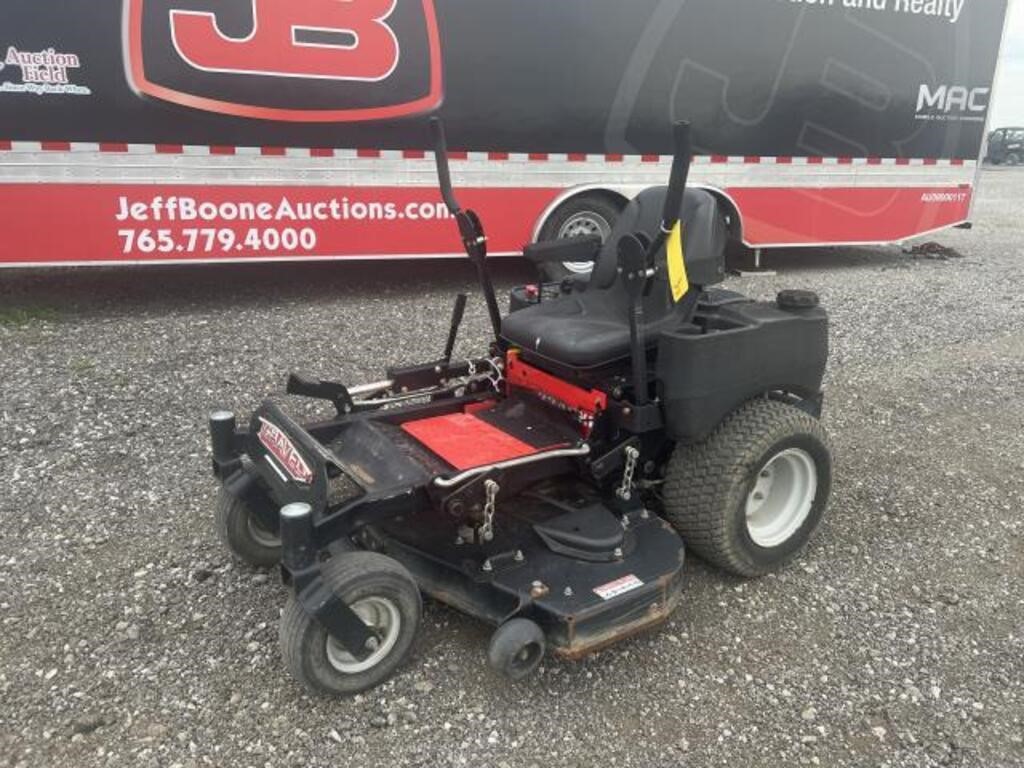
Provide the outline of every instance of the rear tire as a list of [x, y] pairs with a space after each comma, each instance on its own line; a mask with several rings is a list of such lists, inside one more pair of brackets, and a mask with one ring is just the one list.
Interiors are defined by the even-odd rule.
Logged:
[[255, 516], [245, 502], [221, 487], [215, 510], [215, 525], [219, 537], [225, 545], [236, 557], [253, 566], [265, 568], [276, 566], [281, 560], [281, 542], [278, 536], [265, 528]]
[[[539, 241], [549, 241], [596, 234], [607, 240], [622, 211], [622, 205], [617, 203], [612, 197], [600, 194], [583, 194], [571, 199], [559, 207], [547, 220], [540, 231]], [[560, 282], [567, 278], [583, 275], [589, 275], [593, 268], [591, 263], [555, 263], [542, 265], [541, 270], [545, 282]]]
[[377, 553], [358, 551], [337, 555], [322, 565], [322, 577], [327, 586], [378, 633], [379, 647], [366, 659], [358, 661], [338, 643], [317, 620], [308, 614], [294, 595], [290, 596], [281, 618], [279, 635], [283, 658], [293, 677], [314, 692], [336, 696], [353, 695], [379, 685], [391, 677], [407, 656], [416, 636], [422, 612], [421, 596], [415, 581], [404, 567], [393, 559]]
[[690, 549], [706, 561], [731, 573], [746, 577], [759, 577], [784, 566], [802, 552], [822, 518], [831, 489], [832, 461], [829, 440], [819, 421], [793, 405], [761, 398], [750, 402], [730, 414], [705, 442], [692, 446], [677, 446], [669, 463], [664, 490], [664, 513]]

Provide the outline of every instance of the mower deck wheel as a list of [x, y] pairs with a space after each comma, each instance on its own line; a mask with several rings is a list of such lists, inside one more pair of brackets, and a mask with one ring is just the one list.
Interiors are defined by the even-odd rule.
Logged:
[[278, 536], [264, 527], [251, 511], [245, 502], [222, 488], [218, 498], [215, 513], [215, 523], [219, 538], [236, 557], [251, 565], [258, 567], [272, 567], [277, 565], [281, 558], [281, 542]]
[[512, 680], [521, 680], [535, 671], [543, 659], [547, 647], [543, 630], [533, 621], [523, 618], [516, 618], [508, 621], [500, 626], [493, 636], [489, 647], [488, 658], [490, 665], [497, 671]]
[[664, 514], [682, 536], [688, 548], [708, 562], [734, 574], [747, 577], [762, 576], [785, 565], [801, 552], [820, 522], [830, 494], [832, 467], [829, 439], [817, 419], [793, 405], [768, 399], [752, 400], [729, 415], [707, 440], [694, 446], [677, 446], [669, 463], [664, 490]]
[[358, 659], [344, 648], [316, 619], [308, 614], [294, 595], [290, 596], [281, 618], [279, 634], [283, 658], [293, 676], [304, 685], [315, 692], [338, 696], [353, 695], [381, 684], [392, 675], [408, 655], [419, 625], [422, 608], [420, 592], [413, 578], [401, 564], [391, 558], [373, 552], [353, 551], [334, 556], [322, 565], [322, 577], [327, 585], [376, 635], [375, 648], [366, 658]]

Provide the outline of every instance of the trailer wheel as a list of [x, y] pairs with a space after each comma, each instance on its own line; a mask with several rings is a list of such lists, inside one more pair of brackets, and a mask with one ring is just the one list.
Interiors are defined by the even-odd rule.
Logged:
[[832, 467], [829, 438], [817, 420], [793, 405], [761, 398], [748, 403], [731, 414], [704, 443], [692, 446], [677, 446], [669, 462], [663, 496], [665, 516], [681, 534], [687, 546], [706, 561], [738, 576], [757, 577], [778, 569], [796, 557], [806, 545], [821, 519], [830, 494]]
[[381, 554], [358, 551], [335, 556], [322, 565], [322, 576], [327, 586], [373, 629], [378, 638], [378, 646], [366, 659], [358, 660], [330, 635], [323, 626], [306, 612], [293, 594], [282, 613], [279, 635], [283, 658], [290, 672], [298, 681], [315, 692], [338, 696], [353, 695], [379, 685], [389, 678], [406, 658], [415, 638], [421, 617], [422, 605], [419, 589], [408, 571], [398, 562]]
[[[615, 202], [614, 198], [601, 194], [583, 194], [571, 199], [558, 208], [547, 220], [541, 230], [539, 237], [539, 241], [550, 241], [590, 235], [599, 235], [603, 241], [607, 240], [622, 211], [622, 205]], [[587, 262], [567, 262], [559, 264], [546, 264], [542, 266], [542, 274], [545, 281], [558, 282], [568, 277], [591, 274], [594, 264]]]
[[281, 540], [277, 535], [265, 528], [255, 516], [244, 501], [222, 488], [218, 497], [215, 513], [215, 523], [219, 538], [236, 557], [251, 565], [258, 567], [272, 567], [277, 565], [281, 558]]
[[1006, 158], [1005, 164], [1011, 166], [1019, 166], [1021, 163], [1021, 156], [1017, 153], [1009, 153]]
[[546, 648], [545, 636], [539, 625], [529, 619], [517, 618], [508, 621], [500, 626], [493, 636], [488, 651], [488, 659], [492, 668], [511, 680], [521, 680], [535, 671], [543, 659]]

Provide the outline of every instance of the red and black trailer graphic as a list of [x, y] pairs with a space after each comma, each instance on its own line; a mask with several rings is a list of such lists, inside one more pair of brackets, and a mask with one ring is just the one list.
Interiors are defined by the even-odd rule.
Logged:
[[426, 118], [441, 115], [448, 126], [457, 183], [494, 228], [493, 253], [511, 254], [533, 238], [607, 232], [627, 198], [664, 177], [674, 120], [690, 120], [697, 150], [692, 179], [728, 204], [736, 236], [753, 247], [894, 242], [969, 220], [1008, 0], [559, 0], [288, 0], [7, 0], [0, 8], [0, 201], [5, 228], [0, 265], [448, 256], [460, 253], [434, 186]]

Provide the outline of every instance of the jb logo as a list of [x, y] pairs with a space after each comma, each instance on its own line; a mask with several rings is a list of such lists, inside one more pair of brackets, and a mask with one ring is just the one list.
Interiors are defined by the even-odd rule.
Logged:
[[252, 32], [241, 38], [223, 34], [215, 13], [186, 10], [170, 10], [170, 25], [175, 47], [182, 59], [197, 69], [213, 72], [377, 82], [388, 78], [396, 69], [400, 55], [399, 42], [388, 21], [395, 9], [398, 0], [252, 0]]
[[138, 94], [196, 109], [256, 119], [298, 122], [350, 122], [392, 119], [430, 112], [439, 106], [443, 98], [440, 33], [433, 0], [178, 0], [124, 0], [126, 55], [130, 80]]

